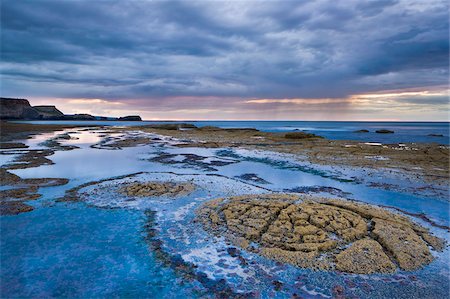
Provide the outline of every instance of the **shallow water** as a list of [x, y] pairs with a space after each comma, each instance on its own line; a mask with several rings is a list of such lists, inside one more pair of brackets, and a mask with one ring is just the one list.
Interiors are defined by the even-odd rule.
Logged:
[[[323, 121], [184, 121], [200, 127], [207, 126], [215, 126], [223, 128], [255, 128], [262, 131], [271, 132], [289, 132], [297, 130], [311, 132], [333, 140], [356, 140], [370, 142], [379, 142], [385, 144], [416, 142], [429, 143], [434, 142], [448, 145], [450, 141], [449, 136], [450, 123], [446, 122], [359, 122], [355, 121], [351, 122]], [[144, 121], [140, 122], [97, 121], [25, 121], [26, 123], [45, 124], [75, 124], [94, 125], [117, 126], [131, 126], [161, 123], [180, 123], [178, 122]], [[379, 134], [374, 132], [381, 129], [386, 129], [396, 132], [393, 134]], [[369, 130], [369, 133], [355, 133], [357, 130]], [[431, 134], [441, 135], [443, 136], [428, 136]]]
[[[181, 296], [200, 297], [207, 293], [213, 281], [224, 279], [223, 285], [229, 286], [234, 292], [250, 293], [254, 296], [288, 298], [294, 294], [307, 298], [330, 298], [336, 286], [344, 286], [347, 295], [368, 298], [392, 297], [405, 298], [443, 298], [449, 293], [449, 250], [435, 254], [438, 258], [422, 270], [410, 272], [400, 271], [393, 275], [353, 275], [331, 272], [316, 272], [276, 263], [247, 252], [239, 253], [249, 263], [245, 267], [225, 252], [229, 245], [222, 239], [210, 236], [193, 220], [195, 209], [203, 202], [217, 197], [251, 193], [263, 193], [301, 187], [327, 186], [341, 190], [343, 196], [367, 202], [392, 206], [413, 213], [422, 213], [443, 226], [449, 224], [449, 203], [441, 199], [427, 198], [369, 187], [328, 176], [326, 167], [320, 172], [314, 171], [276, 154], [227, 149], [228, 156], [220, 149], [175, 148], [170, 145], [175, 141], [162, 140], [149, 145], [114, 150], [89, 147], [102, 139], [100, 131], [71, 130], [71, 136], [79, 139], [63, 140], [63, 145], [77, 145], [78, 149], [57, 152], [49, 158], [56, 164], [12, 171], [24, 178], [47, 177], [65, 177], [70, 179], [69, 185], [41, 188], [42, 198], [29, 203], [37, 207], [34, 211], [14, 216], [1, 216], [1, 297], [159, 297], [177, 298]], [[128, 200], [114, 191], [118, 184], [128, 180], [192, 181], [201, 188], [196, 192], [176, 199]], [[64, 195], [66, 190], [84, 183], [138, 172], [147, 172], [133, 177], [109, 181], [82, 189], [85, 201], [80, 203], [56, 203], [55, 199]], [[179, 258], [189, 264], [196, 264], [198, 273], [204, 273], [210, 280], [187, 279], [175, 268], [180, 266]], [[157, 230], [156, 238], [161, 244], [161, 249], [151, 245], [145, 237], [145, 227], [150, 221]], [[449, 240], [449, 233], [416, 218], [436, 234]], [[42, 139], [54, 137], [49, 135], [27, 140], [31, 148], [42, 148]], [[154, 224], [144, 212], [149, 209], [156, 212]], [[151, 160], [162, 154], [172, 155], [169, 160]], [[274, 289], [273, 281], [283, 282], [281, 292]], [[263, 181], [245, 179], [245, 174], [254, 174]], [[162, 260], [161, 251], [172, 259], [172, 263]], [[190, 153], [197, 155], [196, 160], [188, 159]], [[325, 191], [323, 195], [336, 196]]]

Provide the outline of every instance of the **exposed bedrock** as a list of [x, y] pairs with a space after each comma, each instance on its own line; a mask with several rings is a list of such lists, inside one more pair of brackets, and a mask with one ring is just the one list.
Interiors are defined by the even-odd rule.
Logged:
[[390, 130], [384, 129], [379, 129], [381, 130], [377, 130], [374, 132], [381, 134], [391, 134], [395, 132]]
[[398, 267], [404, 270], [414, 270], [431, 262], [433, 258], [430, 249], [441, 250], [445, 247], [445, 241], [431, 235], [428, 230], [411, 221], [408, 217], [373, 206], [349, 201], [304, 196], [300, 197], [288, 194], [266, 194], [262, 195], [250, 195], [217, 199], [204, 204], [197, 212], [197, 219], [204, 224], [205, 229], [217, 235], [224, 236], [230, 241], [243, 248], [281, 262], [288, 263], [301, 267], [326, 270], [337, 270], [345, 272], [365, 274], [394, 272]]
[[120, 192], [128, 196], [146, 197], [157, 196], [177, 196], [191, 193], [195, 188], [194, 184], [188, 183], [159, 182], [154, 182], [136, 182], [129, 184], [127, 184], [119, 189], [119, 193]]
[[39, 187], [61, 186], [68, 183], [68, 179], [62, 178], [34, 178], [23, 179], [16, 175], [7, 171], [6, 169], [0, 168], [0, 186], [8, 186], [9, 188], [0, 191], [0, 215], [16, 215], [20, 213], [32, 211], [33, 207], [23, 202], [25, 201], [39, 199], [41, 196], [38, 192]]
[[290, 139], [301, 139], [318, 138], [323, 138], [323, 137], [316, 135], [312, 133], [300, 132], [289, 132], [284, 135], [285, 138]]

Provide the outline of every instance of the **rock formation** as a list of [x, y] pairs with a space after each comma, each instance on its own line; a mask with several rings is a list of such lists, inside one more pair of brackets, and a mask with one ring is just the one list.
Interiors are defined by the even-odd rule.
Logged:
[[339, 270], [345, 272], [365, 274], [376, 273], [391, 273], [397, 269], [397, 265], [404, 270], [415, 270], [431, 262], [433, 258], [430, 249], [441, 250], [445, 247], [445, 241], [429, 234], [428, 230], [411, 221], [405, 216], [370, 205], [347, 201], [304, 196], [300, 197], [288, 194], [265, 194], [240, 196], [210, 201], [198, 210], [197, 219], [204, 224], [205, 229], [219, 236], [223, 236], [240, 247], [278, 261], [301, 267], [326, 270]]
[[161, 196], [177, 196], [190, 193], [196, 189], [194, 185], [190, 183], [184, 183], [162, 182], [133, 182], [135, 183], [125, 185], [118, 191], [128, 196], [144, 197]]
[[300, 132], [288, 132], [290, 133], [286, 133], [284, 137], [288, 139], [301, 139], [318, 138], [323, 138], [323, 137], [316, 135], [312, 133]]
[[5, 120], [107, 120], [130, 121], [141, 121], [140, 116], [128, 116], [116, 118], [104, 117], [98, 117], [87, 114], [82, 114], [66, 115], [64, 114], [54, 106], [50, 105], [31, 106], [28, 100], [22, 99], [6, 98], [2, 97], [0, 100], [0, 119]]
[[381, 134], [390, 134], [395, 132], [390, 130], [384, 129], [379, 129], [381, 130], [377, 130], [374, 132]]

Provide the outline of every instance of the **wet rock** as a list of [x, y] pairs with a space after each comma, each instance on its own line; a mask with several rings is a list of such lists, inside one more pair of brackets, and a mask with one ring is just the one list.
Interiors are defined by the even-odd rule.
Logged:
[[143, 136], [131, 137], [133, 136], [128, 136], [122, 139], [118, 139], [110, 143], [104, 144], [100, 146], [104, 147], [115, 148], [120, 149], [126, 147], [134, 147], [140, 145], [147, 144], [151, 143], [152, 139], [148, 137]]
[[164, 163], [162, 164], [180, 165], [181, 167], [190, 168], [194, 167], [200, 169], [207, 171], [218, 171], [213, 167], [220, 166], [218, 167], [229, 165], [238, 162], [233, 160], [218, 160], [221, 158], [213, 157], [207, 157], [194, 154], [182, 154], [178, 155], [165, 153], [160, 153], [155, 157], [150, 158], [149, 161], [153, 162]]
[[0, 215], [15, 215], [26, 212], [29, 212], [33, 210], [33, 207], [24, 203], [21, 201], [2, 201], [4, 200], [0, 201]]
[[190, 193], [196, 189], [194, 185], [190, 183], [183, 183], [161, 182], [136, 182], [123, 186], [118, 191], [128, 196], [146, 197], [157, 196], [177, 196]]
[[273, 284], [276, 291], [281, 291], [282, 287], [283, 287], [283, 283], [282, 282], [275, 280], [277, 281], [273, 281], [272, 284]]
[[34, 200], [42, 196], [37, 193], [39, 187], [57, 186], [67, 184], [69, 180], [62, 178], [47, 178], [27, 179], [23, 179], [18, 176], [7, 171], [6, 169], [0, 168], [0, 186], [9, 186], [9, 189], [1, 190], [0, 193], [1, 215], [15, 215], [33, 210], [33, 208], [22, 201], [27, 200]]
[[79, 191], [84, 188], [87, 187], [100, 184], [106, 182], [121, 179], [133, 177], [137, 175], [143, 173], [141, 172], [137, 172], [139, 173], [135, 173], [119, 176], [113, 177], [101, 180], [89, 182], [79, 185], [66, 191], [64, 196], [56, 199], [57, 202], [63, 202], [76, 201], [80, 200], [80, 196]]
[[236, 178], [241, 179], [247, 181], [249, 181], [261, 184], [270, 184], [269, 182], [259, 177], [257, 174], [253, 173], [246, 173], [239, 176], [235, 176]]
[[334, 187], [324, 186], [303, 186], [301, 187], [297, 187], [289, 189], [285, 189], [284, 191], [286, 192], [301, 193], [327, 193], [338, 196], [342, 198], [345, 198], [352, 194], [351, 193], [345, 192], [342, 190]]
[[394, 131], [389, 130], [385, 129], [382, 129], [374, 131], [377, 133], [384, 134], [394, 133]]
[[[51, 165], [55, 163], [46, 157], [54, 154], [54, 151], [49, 149], [47, 150], [27, 150], [21, 151], [19, 156], [17, 157], [11, 162], [3, 166], [3, 168], [8, 169], [24, 169], [33, 167], [37, 167], [43, 165]], [[6, 151], [0, 154], [12, 154]]]
[[344, 293], [344, 289], [341, 285], [337, 285], [335, 286], [334, 286], [332, 291], [333, 295], [333, 298], [338, 299], [343, 299], [345, 298]]
[[228, 249], [227, 247], [227, 251], [229, 255], [233, 257], [237, 257], [239, 254], [239, 250], [237, 248], [233, 247], [229, 247]]
[[336, 269], [345, 272], [362, 274], [383, 273], [391, 273], [395, 271], [396, 267], [384, 252], [382, 246], [376, 241], [369, 239], [363, 239], [355, 242], [348, 248], [336, 255]]
[[[347, 180], [341, 175], [356, 166], [368, 174], [355, 176], [350, 180], [356, 180], [369, 184], [373, 182], [373, 176], [386, 175], [386, 169], [390, 169], [396, 179], [392, 186], [383, 185], [382, 188], [404, 192], [411, 192], [411, 186], [398, 182], [404, 182], [404, 179], [423, 183], [424, 188], [415, 188], [414, 192], [427, 197], [439, 197], [444, 199], [448, 198], [449, 154], [448, 146], [443, 146], [436, 143], [432, 144], [415, 143], [395, 144], [382, 144], [367, 142], [328, 140], [324, 138], [294, 139], [287, 139], [283, 136], [287, 133], [279, 133], [240, 131], [233, 132], [226, 130], [211, 131], [194, 129], [182, 131], [178, 130], [160, 132], [156, 131], [157, 133], [183, 140], [181, 147], [192, 146], [217, 148], [240, 147], [248, 149], [265, 150], [292, 155], [301, 160], [306, 160], [314, 164], [328, 165], [333, 167], [331, 176]], [[328, 176], [325, 172], [312, 165], [308, 170], [323, 176]], [[387, 159], [367, 159], [366, 156], [381, 156]], [[154, 133], [155, 130], [141, 127], [144, 131]]]
[[3, 168], [0, 168], [0, 186], [9, 186], [32, 187], [45, 187], [58, 186], [68, 184], [69, 180], [65, 178], [31, 178], [23, 179], [16, 175], [10, 172]]
[[224, 129], [214, 126], [204, 126], [202, 127], [197, 128], [197, 130], [204, 131], [220, 131]]
[[36, 193], [39, 187], [35, 186], [31, 186], [31, 187], [2, 190], [0, 192], [0, 197], [2, 201], [11, 200], [18, 200], [16, 199], [25, 200], [34, 200], [40, 197], [41, 195]]
[[360, 129], [362, 130], [357, 130], [353, 132], [355, 133], [367, 133], [370, 131], [366, 129]]
[[189, 123], [170, 123], [168, 124], [157, 124], [147, 125], [144, 127], [149, 128], [150, 128], [166, 130], [171, 130], [190, 129], [194, 129], [198, 127], [194, 125]]
[[[395, 271], [396, 267], [385, 252], [389, 252], [401, 268], [406, 270], [415, 269], [430, 262], [432, 257], [425, 240], [440, 248], [442, 240], [429, 234], [426, 229], [414, 223], [404, 216], [374, 206], [347, 201], [306, 196], [300, 197], [289, 194], [266, 194], [262, 195], [250, 195], [216, 199], [204, 204], [197, 212], [197, 220], [204, 224], [205, 229], [217, 235], [223, 236], [237, 246], [249, 250], [249, 244], [258, 244], [251, 251], [283, 263], [288, 263], [301, 267], [316, 269], [337, 269], [344, 272], [367, 274], [372, 273], [389, 273]], [[375, 229], [369, 233], [372, 223], [375, 223]], [[418, 258], [412, 262], [413, 253], [417, 254]]]
[[0, 168], [0, 186], [11, 185], [15, 184], [21, 180], [22, 179], [18, 176], [7, 171], [6, 169]]
[[409, 227], [401, 224], [379, 219], [374, 219], [375, 225], [373, 232], [377, 239], [395, 258], [403, 270], [415, 270], [426, 264], [430, 263], [433, 259], [426, 243]]
[[436, 250], [438, 251], [442, 251], [445, 249], [446, 245], [446, 241], [435, 236], [431, 235], [427, 233], [421, 233], [420, 236], [431, 246]]
[[319, 138], [324, 138], [322, 137], [311, 133], [301, 132], [289, 132], [284, 135], [285, 138], [290, 139], [302, 139]]
[[24, 148], [28, 148], [28, 146], [22, 143], [18, 143], [12, 142], [14, 143], [7, 142], [4, 142], [0, 143], [0, 149], [7, 149]]
[[285, 250], [277, 248], [269, 248], [265, 247], [261, 249], [260, 254], [270, 259], [276, 260], [281, 262], [291, 264], [303, 268], [309, 268], [319, 270], [327, 270], [331, 268], [327, 262], [317, 260], [319, 253], [316, 251], [307, 252], [299, 251], [293, 251]]
[[390, 221], [399, 223], [413, 228], [418, 231], [426, 232], [427, 230], [420, 226], [414, 223], [407, 217], [399, 214], [393, 213], [385, 209], [371, 205], [357, 202], [353, 201], [348, 201], [329, 199], [325, 199], [324, 203], [352, 211], [358, 214], [367, 219], [378, 218]]
[[70, 135], [66, 134], [62, 134], [54, 138], [52, 138], [40, 143], [41, 144], [38, 145], [47, 147], [55, 151], [66, 151], [75, 149], [79, 148], [79, 147], [71, 145], [63, 145], [58, 141], [61, 140], [66, 140], [71, 139]]
[[215, 142], [188, 142], [190, 143], [175, 144], [174, 146], [183, 148], [187, 147], [206, 148], [218, 148], [222, 147], [222, 144]]

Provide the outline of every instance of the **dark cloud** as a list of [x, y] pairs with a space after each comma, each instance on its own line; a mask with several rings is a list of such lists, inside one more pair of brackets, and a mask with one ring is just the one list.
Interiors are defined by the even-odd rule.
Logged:
[[84, 97], [111, 99], [146, 99], [154, 105], [169, 97], [186, 96], [217, 97], [234, 103], [240, 98], [341, 98], [352, 94], [378, 90], [440, 85], [447, 84], [449, 58], [448, 19], [448, 2], [439, 0], [423, 1], [362, 1], [353, 0], [342, 2], [323, 0], [311, 2], [285, 1], [280, 2], [160, 1], [70, 1], [45, 0], [25, 1], [3, 0], [1, 10], [2, 95], [25, 97], [35, 96]]
[[443, 95], [435, 96], [424, 96], [406, 97], [402, 97], [395, 99], [396, 102], [401, 103], [413, 104], [424, 105], [433, 106], [435, 105], [444, 106], [444, 107], [450, 103], [449, 96], [444, 94]]

